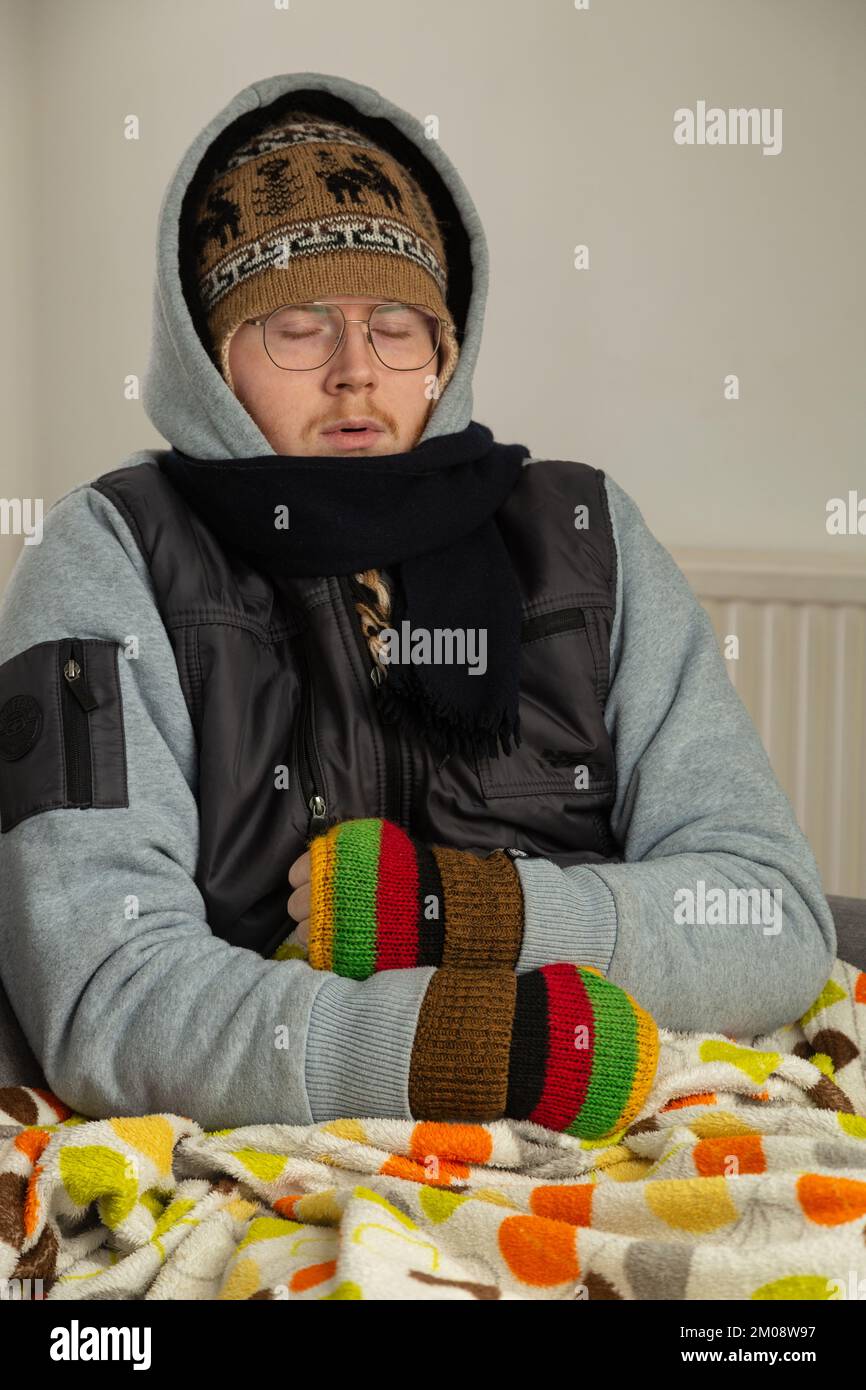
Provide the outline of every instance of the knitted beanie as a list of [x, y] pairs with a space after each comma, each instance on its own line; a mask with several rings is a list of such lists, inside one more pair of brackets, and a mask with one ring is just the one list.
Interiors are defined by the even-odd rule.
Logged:
[[412, 173], [361, 132], [337, 122], [300, 112], [288, 114], [263, 127], [224, 158], [194, 208], [193, 245], [199, 298], [206, 319], [213, 353], [228, 386], [233, 389], [228, 356], [231, 336], [245, 320], [265, 315], [283, 304], [305, 302], [328, 296], [372, 297], [421, 305], [447, 321], [442, 327], [438, 389], [441, 396], [457, 364], [458, 350], [453, 319], [446, 305], [447, 271], [443, 238], [428, 199]]

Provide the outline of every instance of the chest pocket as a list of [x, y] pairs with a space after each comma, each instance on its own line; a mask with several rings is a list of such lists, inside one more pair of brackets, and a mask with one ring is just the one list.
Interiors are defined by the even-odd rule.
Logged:
[[553, 794], [573, 802], [576, 798], [589, 809], [609, 804], [615, 789], [612, 754], [602, 715], [608, 686], [608, 668], [595, 608], [572, 606], [524, 619], [521, 630], [520, 714], [521, 744], [508, 755], [476, 757], [477, 776], [485, 799]]

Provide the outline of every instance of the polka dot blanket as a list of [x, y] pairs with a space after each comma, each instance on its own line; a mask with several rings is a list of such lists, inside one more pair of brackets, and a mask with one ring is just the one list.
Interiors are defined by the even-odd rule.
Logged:
[[0, 1281], [4, 1297], [86, 1300], [669, 1299], [823, 1300], [866, 1296], [866, 974], [839, 959], [821, 995], [800, 1019], [768, 1035], [750, 1039], [663, 1031], [655, 1086], [636, 1121], [599, 1145], [523, 1122], [449, 1123], [351, 1117], [305, 1127], [271, 1123], [207, 1132], [191, 1118], [169, 1113], [93, 1120], [73, 1112], [49, 1091], [20, 1086], [0, 1090]]

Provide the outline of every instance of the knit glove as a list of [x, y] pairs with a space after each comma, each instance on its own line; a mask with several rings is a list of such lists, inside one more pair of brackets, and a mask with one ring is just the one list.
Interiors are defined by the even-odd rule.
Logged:
[[433, 974], [421, 1004], [412, 1051], [408, 1090], [411, 1115], [416, 1119], [485, 1122], [501, 1118], [522, 1119], [586, 1140], [601, 1140], [629, 1127], [642, 1108], [653, 1083], [658, 1061], [658, 1031], [654, 1019], [628, 994], [593, 967], [558, 963], [520, 974], [499, 966], [486, 970], [444, 965]]
[[308, 959], [312, 968], [362, 980], [379, 971], [429, 965], [484, 967], [517, 965], [523, 935], [523, 896], [515, 864], [502, 849], [481, 858], [468, 851], [421, 844], [389, 819], [370, 818], [341, 821], [311, 841]]

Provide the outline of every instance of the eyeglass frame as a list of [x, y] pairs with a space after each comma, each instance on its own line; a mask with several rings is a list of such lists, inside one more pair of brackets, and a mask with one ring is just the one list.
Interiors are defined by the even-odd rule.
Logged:
[[[281, 370], [292, 370], [296, 371], [319, 370], [329, 362], [338, 351], [345, 337], [345, 330], [349, 323], [365, 324], [367, 330], [366, 337], [377, 358], [387, 370], [402, 371], [420, 371], [429, 364], [437, 354], [443, 342], [442, 328], [452, 328], [450, 320], [443, 318], [424, 305], [412, 304], [401, 301], [380, 301], [371, 306], [367, 319], [349, 320], [341, 306], [331, 301], [301, 301], [294, 303], [288, 303], [278, 306], [265, 316], [244, 320], [244, 324], [263, 327], [262, 344], [271, 362]], [[297, 307], [303, 304], [319, 305], [339, 310], [343, 319], [340, 335], [334, 348], [325, 361], [315, 367], [304, 368], [296, 367], [284, 367], [273, 359], [267, 349], [265, 330], [267, 321], [275, 314], [286, 308]], [[372, 339], [369, 327], [370, 319], [375, 310], [386, 304], [418, 309], [437, 320], [440, 326], [440, 334], [439, 339], [429, 358], [417, 368], [404, 368], [392, 367], [382, 359]]]

